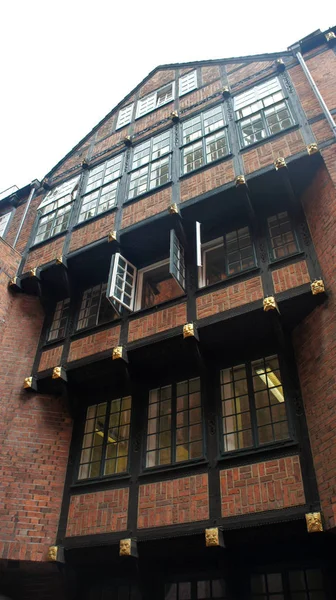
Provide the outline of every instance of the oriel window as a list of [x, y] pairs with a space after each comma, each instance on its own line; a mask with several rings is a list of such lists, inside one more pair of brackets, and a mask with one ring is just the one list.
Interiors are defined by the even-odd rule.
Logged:
[[82, 296], [77, 325], [77, 331], [88, 327], [99, 325], [114, 319], [118, 316], [111, 303], [106, 297], [107, 283], [103, 283], [92, 287], [84, 291]]
[[77, 188], [79, 177], [76, 177], [60, 185], [48, 192], [38, 209], [38, 224], [34, 242], [36, 244], [52, 237], [67, 230], [69, 223], [72, 206], [77, 194]]
[[66, 298], [57, 302], [54, 313], [53, 318], [47, 337], [47, 341], [52, 341], [56, 340], [65, 336], [68, 319], [69, 313], [70, 303], [70, 299]]
[[82, 197], [78, 223], [100, 214], [116, 206], [118, 189], [122, 168], [123, 155], [118, 155], [95, 167], [88, 172], [84, 193]]
[[298, 246], [296, 237], [287, 211], [285, 211], [271, 216], [268, 219], [268, 226], [271, 248], [271, 256], [273, 260], [285, 257], [298, 251]]
[[170, 131], [165, 132], [146, 141], [140, 144], [134, 148], [132, 163], [132, 171], [130, 176], [130, 180], [128, 198], [130, 199], [161, 186], [170, 181], [171, 177], [170, 156], [172, 148]]

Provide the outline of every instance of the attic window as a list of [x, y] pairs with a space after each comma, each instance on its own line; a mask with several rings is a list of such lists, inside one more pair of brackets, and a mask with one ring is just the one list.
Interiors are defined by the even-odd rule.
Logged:
[[162, 88], [142, 98], [138, 101], [137, 106], [136, 118], [139, 118], [157, 108], [173, 100], [174, 98], [174, 81]]
[[197, 71], [195, 70], [184, 75], [179, 78], [179, 96], [181, 96], [188, 93], [194, 89], [197, 88]]
[[119, 129], [130, 123], [132, 119], [133, 110], [134, 106], [134, 103], [131, 104], [123, 108], [119, 111], [116, 129]]
[[68, 228], [72, 204], [76, 196], [76, 191], [79, 179], [79, 176], [76, 177], [56, 187], [48, 193], [38, 208], [39, 220], [36, 234], [34, 242], [36, 244], [52, 237], [64, 231]]

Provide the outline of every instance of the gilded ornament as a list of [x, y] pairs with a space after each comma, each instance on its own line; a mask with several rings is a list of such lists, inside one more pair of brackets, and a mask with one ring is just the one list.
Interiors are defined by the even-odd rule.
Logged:
[[308, 145], [307, 148], [308, 155], [312, 155], [318, 152], [319, 151], [317, 143], [312, 143]]
[[112, 351], [112, 360], [114, 360], [121, 359], [122, 357], [123, 347], [121, 346], [116, 346], [118, 347], [114, 347]]
[[211, 528], [205, 529], [205, 533], [206, 547], [216, 547], [220, 545], [219, 538], [219, 532], [218, 528], [214, 527], [216, 528]]
[[61, 378], [61, 367], [59, 366], [53, 368], [52, 377], [52, 379], [56, 379]]
[[286, 163], [285, 159], [282, 157], [278, 157], [274, 162], [275, 169], [278, 170], [287, 166]]
[[178, 207], [176, 203], [173, 204], [168, 207], [168, 210], [169, 214], [178, 214], [179, 210], [178, 212]]
[[280, 58], [276, 60], [275, 63], [278, 70], [278, 71], [282, 71], [285, 70], [285, 64], [283, 60], [283, 59]]
[[11, 278], [9, 282], [9, 286], [11, 286], [9, 287], [17, 285], [17, 278], [16, 276], [12, 278]]
[[31, 277], [35, 277], [36, 275], [37, 268], [36, 267], [31, 269], [30, 268], [29, 275]]
[[325, 34], [326, 40], [328, 42], [332, 41], [336, 39], [336, 36], [334, 32], [332, 31], [330, 32], [329, 32]]
[[188, 323], [183, 326], [183, 337], [184, 339], [188, 337], [193, 337], [195, 336], [194, 325], [193, 323]]
[[120, 540], [119, 547], [119, 555], [122, 556], [131, 556], [131, 538], [127, 538], [129, 539], [124, 539]]
[[222, 92], [223, 96], [226, 98], [227, 98], [231, 95], [230, 88], [228, 86], [224, 86], [226, 87], [223, 87]]
[[318, 532], [322, 532], [323, 530], [322, 517], [320, 512], [315, 512], [313, 513], [308, 513], [305, 515], [307, 527], [307, 531], [310, 533]]
[[108, 242], [112, 242], [117, 240], [117, 232], [114, 230], [108, 233]]
[[57, 561], [58, 546], [50, 546], [48, 550], [48, 561], [53, 562]]
[[123, 140], [125, 145], [128, 146], [130, 146], [132, 142], [132, 140], [131, 136], [127, 135], [129, 136], [125, 136]]
[[33, 380], [32, 376], [28, 377], [27, 376], [24, 380], [24, 389], [28, 389], [32, 388], [32, 384]]
[[236, 178], [235, 183], [237, 188], [238, 187], [244, 185], [246, 185], [245, 175], [238, 175]]
[[177, 121], [179, 119], [179, 115], [178, 111], [175, 110], [171, 112], [170, 116], [173, 121]]
[[275, 298], [272, 296], [268, 296], [263, 299], [263, 308], [265, 312], [267, 312], [273, 310], [278, 310], [278, 307]]
[[63, 257], [62, 255], [58, 257], [56, 257], [56, 264], [59, 265], [63, 264]]
[[325, 288], [324, 283], [322, 279], [315, 279], [311, 284], [311, 290], [313, 295], [315, 295], [326, 292], [325, 291]]

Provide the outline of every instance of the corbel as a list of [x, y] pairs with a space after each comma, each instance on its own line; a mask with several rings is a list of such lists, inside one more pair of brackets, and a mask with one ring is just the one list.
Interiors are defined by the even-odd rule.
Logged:
[[256, 221], [256, 216], [251, 200], [249, 193], [248, 187], [246, 181], [245, 176], [242, 174], [237, 176], [235, 180], [235, 184], [236, 188], [239, 193], [244, 195], [244, 198], [248, 213], [252, 221]]
[[34, 267], [30, 269], [28, 273], [30, 278], [35, 278], [39, 281], [41, 281], [40, 278], [40, 274], [39, 269], [38, 267]]
[[188, 241], [183, 224], [183, 220], [181, 215], [179, 206], [175, 203], [173, 203], [167, 209], [170, 216], [173, 222], [173, 227], [176, 231], [187, 253], [189, 252], [189, 245]]
[[264, 312], [276, 311], [280, 314], [279, 308], [274, 296], [268, 296], [263, 299], [263, 308]]
[[138, 552], [137, 543], [136, 539], [132, 538], [124, 538], [126, 539], [121, 539], [119, 543], [119, 556], [125, 557], [128, 556], [136, 558], [138, 557]]
[[117, 231], [116, 230], [112, 230], [108, 233], [107, 240], [108, 238], [108, 243], [119, 243], [119, 235]]
[[193, 338], [198, 341], [199, 341], [199, 337], [197, 329], [194, 323], [191, 322], [187, 323], [183, 326], [183, 339], [192, 338]]
[[320, 294], [325, 293], [325, 288], [324, 281], [321, 279], [315, 279], [311, 284], [311, 290], [313, 295], [317, 295]]
[[16, 291], [21, 291], [21, 285], [20, 278], [16, 276], [14, 276], [14, 277], [10, 279], [8, 283], [8, 287], [13, 291], [18, 292]]
[[226, 86], [222, 88], [222, 94], [225, 99], [229, 98], [231, 95], [231, 91], [229, 87], [227, 86]]
[[170, 117], [173, 122], [176, 123], [179, 121], [179, 115], [178, 111], [175, 110], [171, 112]]
[[128, 359], [127, 352], [124, 346], [114, 346], [112, 350], [112, 360], [115, 361], [121, 361], [125, 363], [128, 363]]
[[275, 170], [278, 171], [282, 169], [286, 169], [287, 168], [287, 164], [286, 163], [285, 158], [281, 157], [278, 157], [274, 162]]
[[319, 152], [318, 144], [316, 143], [311, 143], [306, 147], [308, 155], [310, 156]]
[[84, 159], [83, 160], [81, 164], [83, 170], [88, 170], [90, 167], [90, 163], [86, 158]]
[[60, 255], [55, 258], [55, 265], [58, 266], [62, 266], [67, 269], [67, 258], [62, 255]]
[[52, 375], [52, 379], [55, 380], [62, 380], [63, 382], [67, 382], [67, 375], [65, 370], [64, 367], [60, 366], [57, 366], [53, 368]]
[[17, 193], [13, 193], [9, 198], [9, 204], [14, 207], [17, 207], [20, 201], [20, 199]]
[[209, 528], [205, 529], [205, 541], [206, 547], [220, 547], [224, 548], [225, 547], [223, 535], [223, 531], [217, 527], [211, 527], [213, 528]]
[[128, 135], [123, 138], [123, 142], [125, 146], [130, 147], [132, 144], [132, 137], [129, 135]]
[[282, 58], [278, 58], [274, 63], [276, 68], [278, 72], [283, 72], [286, 68], [286, 66]]
[[49, 179], [48, 178], [44, 178], [41, 183], [42, 187], [44, 190], [48, 190], [48, 192], [51, 188], [51, 183]]
[[323, 525], [321, 512], [312, 512], [314, 513], [309, 513], [305, 514], [305, 516], [308, 534], [309, 533], [323, 532]]
[[167, 210], [170, 215], [179, 215], [181, 214], [178, 206], [176, 203], [174, 203], [170, 205]]
[[62, 546], [50, 546], [48, 550], [48, 554], [47, 557], [48, 562], [55, 562], [64, 564], [65, 563], [64, 552], [64, 547]]
[[336, 36], [334, 32], [332, 31], [330, 31], [325, 34], [325, 36], [326, 40], [328, 44], [328, 45], [332, 45], [336, 43]]
[[27, 391], [32, 391], [37, 392], [37, 382], [35, 377], [31, 376], [24, 378], [23, 389]]

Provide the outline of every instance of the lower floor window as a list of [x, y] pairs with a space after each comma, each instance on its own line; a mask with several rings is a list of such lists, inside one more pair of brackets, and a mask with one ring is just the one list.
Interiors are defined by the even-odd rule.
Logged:
[[316, 569], [309, 569], [305, 570], [296, 570], [279, 573], [256, 574], [251, 577], [251, 600], [325, 600], [326, 598], [323, 588], [322, 574], [320, 570]]
[[225, 600], [229, 598], [227, 593], [224, 579], [205, 579], [207, 580], [189, 581], [185, 581], [173, 583], [167, 583], [165, 586], [165, 600], [202, 600], [216, 598]]

